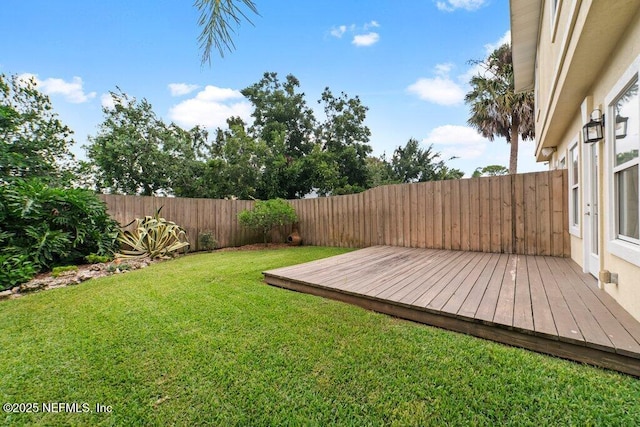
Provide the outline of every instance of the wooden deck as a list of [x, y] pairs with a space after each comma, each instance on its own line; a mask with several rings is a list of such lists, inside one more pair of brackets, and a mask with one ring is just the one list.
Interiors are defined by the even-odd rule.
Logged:
[[563, 258], [379, 246], [375, 246], [326, 259], [264, 272], [265, 281], [272, 285], [339, 300], [391, 315], [536, 351], [640, 376], [640, 324], [607, 294], [598, 288], [596, 280], [580, 270], [579, 266], [569, 259]]

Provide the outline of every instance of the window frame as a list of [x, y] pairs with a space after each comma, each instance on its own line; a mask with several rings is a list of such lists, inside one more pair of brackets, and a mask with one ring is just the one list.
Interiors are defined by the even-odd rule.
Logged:
[[[621, 165], [616, 166], [615, 141], [615, 120], [605, 120], [605, 127], [605, 169], [606, 184], [609, 194], [607, 200], [609, 206], [607, 210], [610, 214], [606, 220], [605, 233], [606, 231], [607, 250], [612, 254], [636, 266], [640, 266], [640, 239], [635, 239], [631, 237], [618, 235], [619, 221], [618, 202], [619, 202], [617, 174], [635, 166], [640, 167], [640, 159], [636, 158]], [[606, 111], [607, 117], [616, 117], [615, 106], [621, 95], [635, 82], [640, 82], [640, 56], [638, 56], [621, 76], [605, 98]], [[637, 143], [640, 149], [640, 138]], [[636, 120], [640, 120], [640, 115]], [[640, 103], [640, 96], [638, 102]]]
[[556, 38], [560, 13], [563, 1], [561, 0], [551, 0], [549, 1], [551, 24], [551, 42], [555, 44]]
[[[581, 225], [582, 221], [580, 221], [581, 205], [581, 200], [580, 183], [581, 179], [580, 168], [580, 159], [581, 155], [580, 150], [580, 146], [577, 141], [573, 141], [570, 145], [567, 151], [567, 159], [569, 194], [569, 230], [570, 234], [581, 238]], [[576, 182], [573, 181], [575, 177]]]

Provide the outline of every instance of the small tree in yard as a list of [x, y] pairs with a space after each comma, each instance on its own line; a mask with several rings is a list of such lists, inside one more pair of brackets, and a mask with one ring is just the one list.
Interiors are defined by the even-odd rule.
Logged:
[[268, 233], [276, 226], [281, 226], [293, 223], [297, 221], [297, 216], [294, 208], [284, 200], [278, 198], [265, 201], [256, 201], [254, 208], [251, 210], [246, 210], [238, 214], [238, 218], [241, 225], [262, 232], [265, 245], [266, 245]]

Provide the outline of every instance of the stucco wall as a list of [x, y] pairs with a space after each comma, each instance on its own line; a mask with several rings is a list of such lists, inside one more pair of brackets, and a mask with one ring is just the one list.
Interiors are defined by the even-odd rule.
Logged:
[[[597, 79], [591, 82], [574, 82], [576, 90], [581, 90], [580, 94], [582, 105], [577, 102], [574, 109], [566, 108], [554, 114], [571, 115], [555, 141], [543, 141], [544, 146], [557, 146], [557, 150], [549, 160], [550, 168], [559, 167], [559, 160], [564, 157], [568, 166], [568, 150], [580, 133], [583, 124], [587, 122], [589, 113], [597, 107], [606, 112], [607, 107], [605, 99], [632, 63], [640, 57], [640, 12], [636, 12], [629, 27], [612, 50], [595, 53], [607, 56], [607, 61], [597, 74]], [[612, 176], [607, 164], [608, 159], [607, 150], [611, 150], [611, 142], [606, 139], [598, 143], [599, 153], [598, 165], [599, 175], [599, 192], [600, 270], [606, 270], [618, 274], [618, 284], [600, 283], [602, 287], [636, 318], [640, 321], [640, 267], [607, 252], [607, 232], [614, 208], [610, 203], [609, 190]], [[553, 43], [552, 19], [548, 9], [549, 2], [545, 2], [541, 31], [539, 37], [537, 82], [537, 135], [542, 125], [560, 66], [562, 53], [561, 42], [570, 24], [585, 31], [607, 31], [606, 25], [615, 25], [615, 22], [609, 22], [596, 29], [587, 27], [581, 28], [581, 11], [571, 10], [570, 6], [573, 2], [564, 1], [561, 9]], [[580, 265], [584, 267], [584, 238], [583, 220], [578, 235], [571, 235], [571, 246], [572, 258]], [[580, 165], [581, 208], [580, 217], [584, 219], [584, 193], [587, 189], [584, 159], [588, 152], [586, 145], [579, 141]], [[568, 49], [564, 61], [571, 61], [571, 49]], [[571, 24], [571, 15], [575, 21]]]

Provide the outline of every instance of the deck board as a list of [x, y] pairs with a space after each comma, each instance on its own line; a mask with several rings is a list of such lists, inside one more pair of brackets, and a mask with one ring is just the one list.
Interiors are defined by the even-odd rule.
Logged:
[[531, 293], [530, 288], [530, 282], [527, 257], [520, 257], [517, 267], [516, 276], [516, 281], [514, 301], [513, 320], [513, 327], [526, 330], [534, 330]]
[[640, 376], [640, 323], [615, 302], [613, 298], [598, 288], [595, 278], [582, 272], [574, 262], [568, 259], [543, 256], [514, 255], [383, 246], [376, 246], [300, 265], [271, 270], [264, 273], [266, 283], [278, 286], [340, 300], [392, 315], [532, 350]]
[[478, 309], [488, 287], [491, 279], [497, 267], [500, 256], [499, 254], [493, 254], [486, 263], [482, 272], [478, 277], [476, 282], [470, 291], [462, 305], [458, 311], [458, 316], [473, 318], [478, 310]]
[[528, 270], [528, 275], [530, 283], [532, 310], [534, 324], [533, 325], [534, 331], [541, 334], [554, 335], [558, 334], [547, 295], [540, 272], [538, 268], [538, 264], [541, 260], [537, 256], [531, 258], [527, 264]]
[[513, 314], [515, 299], [515, 293], [517, 266], [520, 255], [509, 255], [499, 293], [496, 309], [493, 320], [494, 323], [501, 324], [511, 327], [513, 324]]
[[501, 254], [498, 261], [482, 299], [474, 317], [479, 320], [490, 323], [493, 322], [496, 310], [498, 299], [508, 260], [508, 255]]

